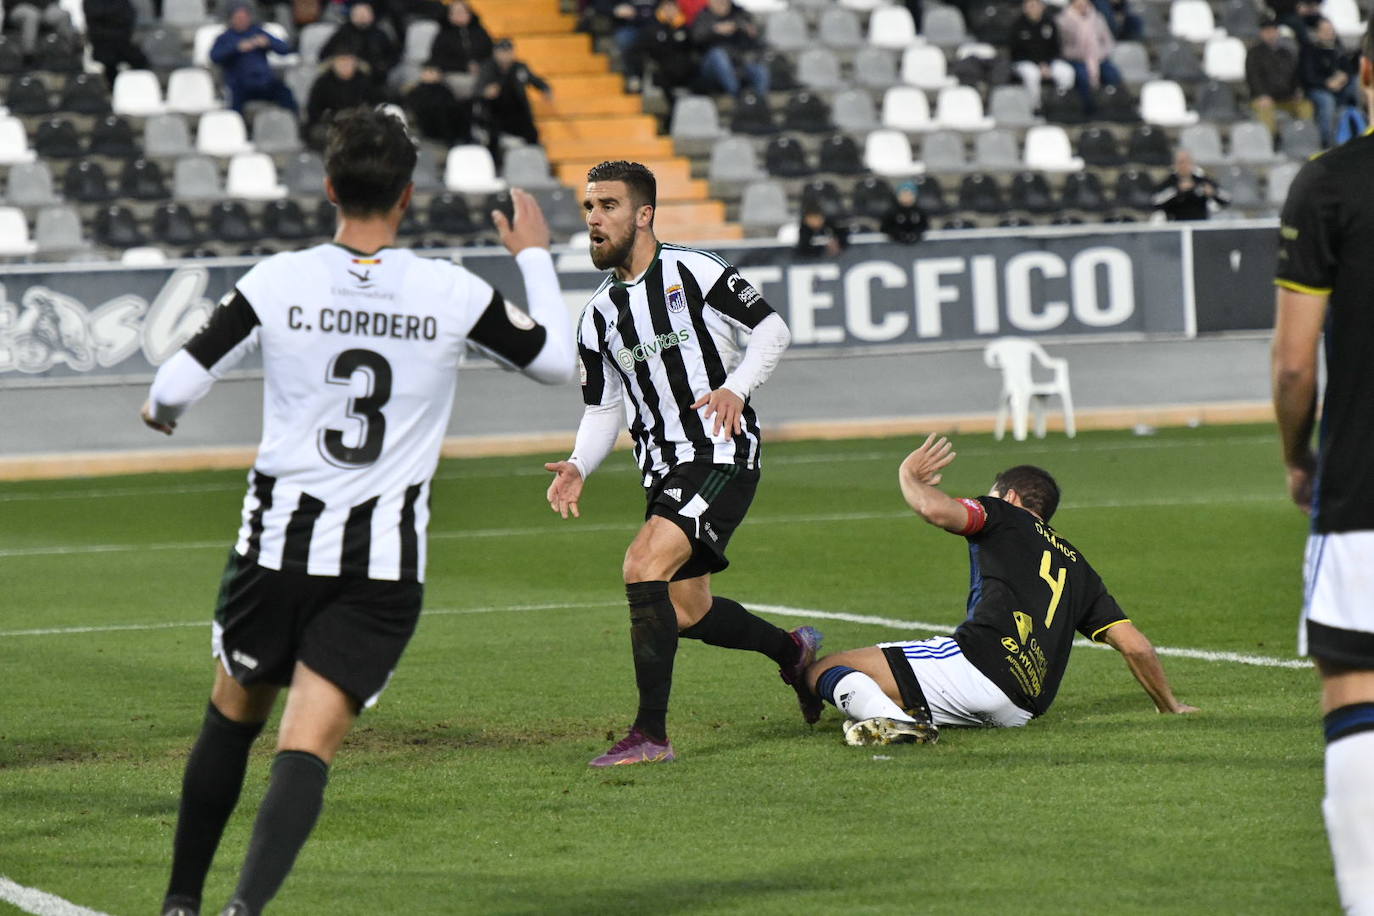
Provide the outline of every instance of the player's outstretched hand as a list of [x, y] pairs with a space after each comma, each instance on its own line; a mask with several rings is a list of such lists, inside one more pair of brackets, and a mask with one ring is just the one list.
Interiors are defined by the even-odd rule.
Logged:
[[1311, 515], [1313, 492], [1313, 479], [1315, 471], [1315, 459], [1308, 455], [1305, 461], [1295, 464], [1289, 464], [1287, 468], [1288, 485], [1291, 499], [1306, 514]]
[[143, 423], [150, 428], [169, 436], [172, 435], [176, 425], [175, 421], [164, 423], [158, 421], [153, 417], [151, 403], [146, 401], [141, 409], [140, 414]]
[[942, 469], [950, 464], [956, 456], [951, 443], [944, 437], [931, 433], [924, 443], [910, 454], [904, 461], [901, 469], [903, 473], [916, 482], [930, 486], [938, 486], [942, 479]]
[[575, 518], [580, 518], [579, 503], [584, 481], [576, 466], [566, 461], [545, 463], [545, 469], [556, 474], [547, 491], [547, 498], [552, 510], [560, 514], [566, 520], [570, 515]]
[[744, 423], [743, 418], [744, 400], [736, 393], [726, 388], [719, 388], [697, 399], [690, 407], [695, 410], [705, 408], [704, 418], [715, 420], [713, 435], [719, 435], [724, 428], [732, 436], [737, 435], [743, 431]]
[[513, 208], [513, 220], [508, 220], [502, 211], [494, 210], [491, 215], [502, 243], [513, 256], [529, 247], [549, 248], [551, 236], [545, 216], [533, 196], [517, 188], [512, 188], [511, 193]]

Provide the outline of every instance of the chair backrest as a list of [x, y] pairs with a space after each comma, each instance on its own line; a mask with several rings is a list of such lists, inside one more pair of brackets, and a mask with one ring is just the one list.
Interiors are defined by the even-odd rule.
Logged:
[[298, 43], [298, 49], [303, 64], [312, 65], [320, 62], [320, 52], [338, 28], [338, 24], [330, 22], [315, 22], [305, 25], [300, 31]]
[[849, 50], [861, 48], [864, 44], [864, 37], [858, 17], [851, 11], [840, 8], [828, 8], [821, 14], [817, 31], [818, 36], [825, 46], [839, 50]]
[[922, 159], [929, 171], [938, 172], [965, 171], [968, 167], [964, 137], [957, 132], [941, 130], [926, 135], [922, 148]]
[[474, 144], [456, 146], [450, 149], [446, 158], [445, 175], [445, 185], [449, 190], [460, 191], [487, 191], [499, 184], [493, 159], [486, 147]]
[[1359, 35], [1363, 30], [1361, 23], [1361, 12], [1355, 0], [1324, 0], [1321, 6], [1322, 15], [1331, 21], [1338, 34], [1343, 37]]
[[217, 199], [223, 196], [218, 168], [211, 159], [201, 156], [189, 156], [177, 160], [174, 166], [173, 179], [173, 194], [177, 199], [200, 200], [208, 200]]
[[271, 153], [295, 152], [302, 146], [296, 119], [293, 115], [284, 109], [273, 106], [261, 109], [254, 115], [252, 133], [253, 145], [261, 151]]
[[925, 9], [922, 25], [922, 35], [926, 41], [941, 47], [951, 47], [968, 40], [969, 36], [966, 29], [963, 15], [956, 6], [932, 6]]
[[904, 6], [895, 5], [881, 7], [874, 10], [869, 20], [868, 43], [875, 47], [897, 49], [906, 48], [917, 41], [917, 34], [914, 21], [910, 13]]
[[1238, 163], [1266, 163], [1274, 161], [1273, 138], [1268, 129], [1263, 123], [1256, 121], [1243, 121], [1232, 125], [1230, 134], [1232, 157]]
[[806, 20], [802, 12], [788, 8], [776, 11], [770, 14], [764, 23], [763, 38], [768, 45], [783, 51], [797, 51], [809, 46], [810, 42]]
[[1249, 209], [1262, 207], [1265, 202], [1260, 192], [1258, 178], [1251, 169], [1241, 165], [1223, 166], [1218, 176], [1218, 181], [1221, 187], [1229, 193], [1233, 207], [1240, 209]]
[[1199, 79], [1204, 76], [1199, 57], [1194, 45], [1180, 39], [1172, 39], [1162, 43], [1156, 47], [1161, 78], [1187, 81]]
[[1270, 205], [1278, 207], [1283, 205], [1287, 198], [1289, 187], [1301, 167], [1301, 163], [1287, 162], [1271, 167], [1267, 176], [1266, 199]]
[[982, 97], [975, 87], [960, 85], [942, 88], [937, 98], [935, 120], [943, 128], [975, 130], [989, 127], [990, 123], [984, 114]]
[[723, 134], [715, 101], [711, 97], [694, 95], [679, 99], [674, 107], [669, 135], [677, 139], [713, 139]]
[[1015, 134], [1009, 129], [994, 129], [977, 135], [974, 143], [975, 163], [977, 168], [987, 171], [1009, 170], [1017, 170], [1023, 167], [1021, 154]]
[[716, 141], [712, 149], [707, 173], [712, 181], [734, 182], [754, 180], [761, 175], [754, 146], [747, 138], [728, 136]]
[[1024, 155], [1027, 169], [1056, 172], [1076, 171], [1082, 168], [1083, 164], [1081, 158], [1075, 156], [1067, 133], [1060, 125], [1039, 125], [1029, 129], [1026, 134]]
[[508, 184], [522, 188], [539, 185], [546, 185], [550, 183], [550, 167], [548, 158], [543, 148], [536, 145], [525, 145], [506, 152], [503, 165], [504, 177]]
[[77, 249], [85, 246], [79, 212], [69, 206], [48, 206], [39, 211], [36, 218], [33, 239], [40, 251], [57, 251]]
[[925, 131], [933, 128], [928, 98], [925, 91], [914, 86], [903, 86], [890, 87], [884, 95], [882, 111], [882, 123], [884, 127], [905, 131]]
[[1155, 80], [1147, 83], [1142, 87], [1140, 99], [1140, 109], [1142, 118], [1146, 123], [1164, 126], [1180, 126], [1197, 121], [1196, 113], [1187, 111], [1186, 101], [1182, 88], [1173, 80]]
[[9, 115], [0, 115], [0, 163], [15, 163], [31, 161], [36, 157], [30, 148], [27, 134], [23, 121]]
[[435, 37], [440, 30], [440, 24], [432, 20], [421, 19], [410, 22], [406, 30], [404, 46], [404, 61], [408, 63], [419, 64], [428, 59]]
[[873, 129], [879, 124], [872, 96], [867, 91], [860, 89], [850, 89], [838, 92], [832, 102], [831, 119], [835, 127], [841, 130], [857, 132]]
[[165, 0], [162, 13], [163, 20], [167, 25], [182, 28], [187, 28], [199, 25], [207, 19], [207, 12], [205, 0]]
[[886, 129], [880, 129], [871, 132], [866, 139], [864, 153], [864, 161], [870, 170], [879, 175], [892, 176], [903, 176], [912, 174], [919, 170], [913, 161], [910, 143], [905, 134], [899, 131]]
[[1022, 127], [1033, 125], [1038, 121], [1033, 112], [1029, 97], [1021, 86], [1006, 85], [993, 87], [989, 98], [988, 113], [999, 126]]
[[30, 239], [28, 224], [22, 210], [14, 207], [0, 207], [0, 255], [20, 255], [33, 253], [37, 248]]
[[259, 200], [275, 199], [284, 195], [285, 189], [278, 184], [276, 167], [272, 158], [264, 153], [240, 153], [231, 158], [228, 166], [225, 190], [229, 197]]
[[1110, 58], [1120, 72], [1124, 81], [1133, 85], [1145, 82], [1152, 78], [1148, 53], [1143, 44], [1132, 41], [1123, 41], [1116, 45]]
[[124, 70], [117, 74], [114, 83], [112, 95], [112, 106], [115, 113], [137, 117], [148, 117], [162, 113], [165, 109], [161, 87], [155, 74], [148, 70]]
[[213, 111], [221, 107], [221, 101], [217, 98], [213, 78], [208, 70], [197, 66], [175, 70], [169, 78], [167, 93], [167, 108], [172, 111], [190, 114], [198, 114]]
[[1238, 37], [1215, 37], [1208, 40], [1204, 47], [1203, 62], [1204, 73], [1210, 78], [1221, 81], [1237, 82], [1245, 79], [1245, 65], [1247, 50], [1244, 44]]
[[1292, 159], [1305, 161], [1321, 149], [1320, 135], [1314, 124], [1306, 120], [1293, 119], [1287, 122], [1280, 130], [1280, 143], [1283, 153]]
[[169, 70], [187, 64], [187, 57], [180, 36], [169, 28], [155, 28], [143, 40], [141, 46], [152, 67], [159, 70]]
[[1199, 87], [1196, 97], [1196, 108], [1200, 118], [1210, 121], [1230, 122], [1238, 116], [1235, 92], [1229, 83], [1210, 79]]
[[225, 109], [203, 113], [198, 124], [196, 146], [197, 151], [202, 154], [216, 156], [231, 156], [251, 149], [247, 136], [247, 129], [242, 117], [237, 111]]
[[939, 89], [949, 84], [946, 57], [941, 49], [925, 45], [915, 45], [907, 48], [903, 53], [901, 69], [901, 78], [904, 83], [926, 89]]
[[[1198, 163], [1207, 164], [1215, 164], [1224, 160], [1220, 134], [1215, 125], [1207, 123], [1192, 125], [1184, 128], [1179, 134], [1179, 146], [1189, 151]], [[1265, 146], [1269, 144], [1266, 131]]]
[[189, 127], [184, 117], [178, 114], [165, 114], [146, 119], [144, 131], [144, 147], [147, 155], [173, 157], [187, 154], [192, 151]]
[[283, 176], [284, 182], [292, 195], [306, 194], [315, 195], [324, 194], [323, 183], [325, 172], [322, 159], [317, 152], [300, 152], [287, 161]]
[[199, 67], [209, 67], [213, 65], [210, 55], [214, 44], [218, 37], [226, 31], [224, 24], [219, 22], [210, 22], [201, 25], [196, 29], [192, 42], [191, 65]]
[[16, 206], [40, 206], [54, 203], [56, 199], [53, 190], [53, 178], [50, 168], [44, 161], [13, 164], [10, 168], [6, 188], [6, 202]]
[[802, 52], [798, 58], [797, 71], [798, 80], [803, 84], [813, 89], [830, 90], [838, 88], [843, 85], [838, 60], [831, 49], [814, 47]]
[[1049, 356], [1039, 344], [1031, 339], [1015, 337], [1003, 337], [990, 342], [984, 349], [984, 361], [988, 367], [1002, 371], [1003, 392], [1028, 389], [1033, 382], [1033, 360], [1049, 361]]
[[787, 202], [787, 195], [782, 186], [773, 181], [755, 182], [745, 188], [741, 204], [740, 221], [743, 226], [751, 228], [763, 227], [774, 228], [788, 221], [791, 217]]
[[856, 53], [853, 63], [853, 76], [856, 83], [863, 87], [884, 89], [898, 82], [895, 58], [891, 51], [874, 47], [864, 47]]
[[1204, 42], [1214, 34], [1216, 27], [1211, 7], [1207, 0], [1173, 0], [1169, 14], [1169, 32], [1175, 37], [1197, 43]]

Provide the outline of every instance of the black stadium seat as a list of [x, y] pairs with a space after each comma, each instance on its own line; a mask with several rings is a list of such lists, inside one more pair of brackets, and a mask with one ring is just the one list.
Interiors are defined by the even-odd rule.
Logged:
[[184, 204], [169, 203], [155, 210], [153, 218], [153, 234], [156, 241], [163, 244], [180, 247], [197, 245], [203, 240], [203, 236], [191, 212]]
[[1202, 121], [1229, 122], [1239, 119], [1240, 115], [1234, 90], [1229, 84], [1210, 79], [1199, 87], [1195, 106]]
[[1167, 166], [1172, 164], [1172, 152], [1168, 138], [1162, 129], [1143, 124], [1133, 131], [1128, 142], [1127, 159], [1132, 164], [1155, 166]]
[[777, 92], [786, 92], [799, 88], [792, 62], [785, 54], [770, 51], [764, 53], [761, 61], [768, 69], [770, 76], [770, 91]]
[[1077, 153], [1089, 166], [1116, 167], [1124, 164], [1125, 160], [1115, 136], [1112, 132], [1101, 128], [1091, 127], [1084, 129], [1079, 136]]
[[773, 112], [766, 96], [749, 90], [742, 93], [737, 101], [732, 115], [730, 128], [733, 133], [751, 135], [769, 135], [777, 132]]
[[835, 183], [824, 180], [815, 180], [804, 186], [801, 193], [801, 205], [803, 210], [809, 207], [819, 208], [829, 219], [842, 219], [849, 214], [842, 195]]
[[764, 159], [768, 172], [775, 177], [784, 178], [800, 178], [810, 176], [814, 171], [807, 159], [806, 152], [795, 138], [788, 136], [780, 136], [770, 141], [767, 146]]
[[219, 241], [234, 243], [252, 241], [258, 237], [258, 233], [252, 224], [246, 209], [239, 201], [221, 201], [212, 206], [209, 215], [209, 235]]
[[83, 154], [83, 146], [75, 126], [71, 121], [63, 118], [52, 118], [39, 125], [33, 139], [33, 149], [43, 159], [66, 159], [78, 157]]
[[7, 75], [23, 73], [25, 69], [24, 59], [18, 41], [5, 36], [0, 36], [0, 74]]
[[864, 165], [857, 145], [851, 137], [843, 134], [836, 134], [827, 138], [821, 144], [819, 156], [819, 171], [839, 175], [860, 175], [868, 171]]
[[986, 174], [977, 173], [964, 177], [959, 192], [959, 209], [966, 211], [989, 214], [998, 213], [1007, 209], [1003, 193], [997, 183]]
[[312, 233], [306, 224], [305, 217], [298, 204], [291, 200], [287, 199], [270, 202], [265, 209], [262, 218], [264, 236], [287, 240], [297, 240], [309, 237]]
[[929, 215], [943, 215], [949, 213], [951, 209], [939, 179], [933, 176], [917, 176], [908, 180], [917, 187], [918, 201], [918, 207]]
[[1004, 2], [987, 4], [974, 8], [969, 15], [968, 28], [979, 41], [1001, 47], [1009, 44], [1013, 26], [1019, 15], [1019, 6]]
[[1056, 204], [1047, 182], [1043, 175], [1033, 172], [1021, 172], [1013, 177], [1009, 192], [1009, 204], [1011, 209], [1025, 211], [1038, 214], [1050, 212], [1055, 208]]
[[785, 130], [808, 133], [821, 133], [833, 130], [830, 115], [829, 107], [820, 96], [809, 91], [802, 91], [795, 94], [788, 102], [783, 113], [783, 126]]
[[128, 121], [118, 115], [108, 115], [93, 126], [88, 142], [88, 152], [93, 155], [99, 155], [114, 158], [135, 158], [142, 154], [141, 147]]
[[105, 115], [111, 112], [111, 101], [105, 81], [100, 77], [89, 74], [82, 73], [68, 79], [58, 106], [60, 111], [91, 115]]
[[1138, 102], [1124, 86], [1105, 85], [1101, 87], [1095, 96], [1098, 108], [1096, 117], [1101, 120], [1124, 124], [1131, 124], [1140, 122]]
[[869, 176], [855, 185], [852, 191], [853, 211], [856, 216], [874, 220], [881, 220], [892, 207], [895, 201], [895, 194], [890, 183], [881, 177]]
[[166, 200], [171, 195], [163, 172], [158, 162], [139, 158], [129, 160], [122, 171], [120, 179], [120, 194], [124, 197], [144, 201]]
[[1050, 81], [1046, 81], [1049, 85], [1042, 89], [1042, 112], [1047, 121], [1060, 124], [1077, 124], [1087, 121], [1081, 97], [1074, 88], [1057, 89]]
[[63, 179], [63, 196], [69, 200], [84, 203], [102, 203], [113, 199], [114, 195], [103, 167], [97, 162], [85, 160], [70, 165]]
[[476, 232], [477, 228], [466, 200], [462, 195], [446, 193], [434, 197], [428, 206], [427, 221], [431, 231], [447, 235], [462, 236]]
[[112, 205], [100, 212], [96, 221], [95, 232], [97, 240], [103, 245], [114, 248], [124, 249], [140, 246], [146, 243], [146, 238], [128, 207], [120, 205]]
[[1098, 176], [1091, 172], [1070, 173], [1066, 178], [1061, 193], [1060, 205], [1061, 209], [1100, 212], [1107, 209], [1107, 200]]
[[80, 73], [83, 65], [83, 50], [81, 45], [71, 41], [56, 33], [51, 33], [40, 39], [35, 50], [34, 61], [34, 69], [43, 71], [59, 73]]
[[11, 81], [5, 104], [11, 114], [18, 115], [46, 115], [53, 112], [49, 90], [42, 77], [32, 74], [26, 74]]
[[1134, 169], [1129, 169], [1119, 174], [1115, 185], [1115, 206], [1122, 208], [1141, 210], [1151, 210], [1153, 205], [1153, 197], [1156, 181], [1147, 173]]

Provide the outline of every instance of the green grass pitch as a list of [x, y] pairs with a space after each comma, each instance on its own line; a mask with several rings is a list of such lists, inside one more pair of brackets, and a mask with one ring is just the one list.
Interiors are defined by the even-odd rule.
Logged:
[[[561, 521], [546, 508], [541, 456], [444, 462], [435, 489], [425, 616], [391, 687], [346, 742], [332, 773], [323, 818], [272, 911], [297, 914], [676, 913], [1298, 913], [1335, 911], [1336, 901], [1319, 809], [1323, 766], [1315, 676], [1310, 670], [1165, 656], [1178, 697], [1203, 709], [1197, 717], [1160, 717], [1114, 652], [1077, 649], [1054, 709], [1022, 730], [946, 730], [938, 746], [859, 749], [843, 746], [833, 708], [813, 730], [800, 722], [792, 695], [763, 657], [683, 642], [669, 723], [680, 760], [671, 765], [592, 772], [585, 763], [625, 730], [635, 702], [619, 561], [643, 509], [631, 462], [619, 452], [588, 484], [581, 521]], [[184, 755], [199, 725], [211, 676], [208, 615], [237, 518], [242, 472], [0, 484], [0, 875], [111, 914], [150, 914], [161, 900]], [[1087, 554], [1133, 619], [1157, 645], [1292, 658], [1306, 522], [1288, 502], [1271, 428], [1170, 429], [1148, 438], [1105, 432], [1019, 444], [963, 435], [944, 487], [956, 495], [983, 493], [999, 468], [1037, 462], [1057, 474], [1066, 496], [1055, 526]], [[771, 444], [758, 497], [715, 591], [751, 603], [953, 625], [962, 618], [968, 573], [964, 542], [925, 526], [904, 508], [894, 473], [911, 440]], [[208, 884], [207, 911], [227, 899], [266, 778], [274, 735], [269, 724]], [[931, 632], [770, 613], [786, 627], [815, 622], [832, 651]]]

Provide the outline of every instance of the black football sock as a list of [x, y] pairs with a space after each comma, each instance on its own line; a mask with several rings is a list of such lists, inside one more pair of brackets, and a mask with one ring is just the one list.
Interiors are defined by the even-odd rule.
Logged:
[[706, 615], [694, 625], [681, 631], [680, 636], [700, 640], [710, 645], [728, 648], [755, 651], [766, 655], [782, 667], [793, 665], [798, 659], [798, 646], [787, 631], [749, 612], [739, 603], [729, 598], [715, 597]]
[[167, 892], [166, 906], [178, 904], [199, 909], [204, 882], [226, 823], [238, 801], [252, 743], [263, 728], [263, 723], [238, 723], [227, 718], [211, 702], [208, 706], [200, 734], [189, 755], [184, 774], [177, 827], [175, 833], [171, 876]]
[[676, 613], [670, 598], [668, 581], [658, 580], [630, 583], [625, 587], [630, 610], [632, 648], [639, 698], [639, 706], [634, 726], [655, 740], [666, 741], [666, 717], [671, 686], [673, 665], [678, 639], [678, 627]]
[[260, 806], [245, 862], [234, 898], [243, 901], [253, 913], [259, 913], [278, 891], [312, 830], [321, 811], [329, 767], [322, 759], [306, 751], [287, 750], [279, 752], [274, 760], [269, 788]]

